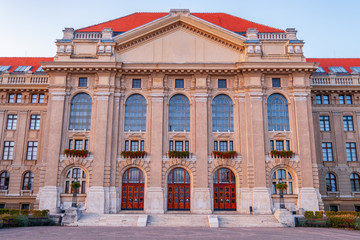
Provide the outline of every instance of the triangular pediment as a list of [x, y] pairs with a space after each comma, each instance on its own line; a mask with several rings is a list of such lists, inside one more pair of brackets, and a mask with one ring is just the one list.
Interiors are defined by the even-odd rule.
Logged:
[[236, 62], [240, 61], [243, 51], [246, 38], [242, 36], [192, 16], [179, 15], [168, 16], [147, 24], [115, 37], [117, 60], [123, 62], [165, 62], [180, 63], [227, 62]]

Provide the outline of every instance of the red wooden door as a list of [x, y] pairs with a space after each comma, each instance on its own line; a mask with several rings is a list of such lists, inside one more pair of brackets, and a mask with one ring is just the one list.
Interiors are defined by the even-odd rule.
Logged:
[[215, 172], [213, 179], [214, 184], [213, 188], [214, 192], [214, 210], [236, 210], [236, 192], [235, 177], [231, 170], [230, 170], [226, 168], [221, 168]]
[[142, 210], [144, 206], [144, 176], [141, 170], [137, 168], [130, 168], [124, 173], [122, 183], [122, 202], [121, 207], [122, 209], [133, 210]]
[[168, 210], [190, 210], [190, 177], [186, 170], [185, 170], [181, 168], [177, 168], [172, 170], [169, 174], [168, 179]]

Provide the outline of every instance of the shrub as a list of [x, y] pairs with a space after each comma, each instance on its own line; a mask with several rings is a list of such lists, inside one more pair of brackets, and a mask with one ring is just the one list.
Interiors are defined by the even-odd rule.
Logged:
[[357, 217], [349, 214], [346, 215], [338, 215], [330, 216], [329, 218], [330, 222], [330, 226], [334, 228], [345, 228], [354, 227], [356, 218]]
[[20, 214], [20, 210], [16, 209], [10, 209], [9, 212], [10, 215], [19, 215]]
[[347, 215], [358, 216], [358, 212], [354, 211], [339, 211], [335, 213], [337, 214], [335, 215]]
[[354, 225], [354, 229], [356, 230], [360, 230], [360, 218], [357, 218], [355, 221]]
[[304, 217], [308, 219], [314, 219], [315, 218], [314, 213], [313, 211], [305, 211], [304, 213]]
[[327, 218], [332, 217], [330, 216], [335, 216], [336, 214], [336, 212], [334, 211], [326, 211], [325, 214]]
[[30, 211], [26, 209], [23, 209], [20, 211], [21, 215], [28, 216]]
[[48, 217], [49, 211], [50, 210], [33, 210], [32, 213], [33, 217], [37, 218], [44, 217]]
[[49, 214], [49, 210], [45, 209], [46, 210], [41, 210], [41, 216], [44, 217], [48, 217]]
[[218, 158], [222, 158], [226, 159], [231, 158], [235, 158], [237, 156], [237, 152], [235, 151], [229, 151], [225, 152], [217, 151], [213, 151], [213, 155]]
[[8, 209], [0, 209], [0, 215], [5, 214], [9, 214], [10, 210]]
[[19, 216], [16, 216], [14, 220], [16, 225], [17, 226], [21, 227], [28, 226], [28, 218], [26, 216], [22, 215], [17, 215]]
[[168, 154], [169, 158], [188, 158], [190, 154], [189, 151], [169, 151]]
[[315, 219], [322, 219], [324, 214], [324, 212], [322, 211], [315, 211]]

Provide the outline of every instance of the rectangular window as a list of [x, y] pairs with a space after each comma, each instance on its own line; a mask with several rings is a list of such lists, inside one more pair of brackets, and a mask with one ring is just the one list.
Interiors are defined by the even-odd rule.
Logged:
[[30, 210], [30, 204], [21, 204], [21, 210]]
[[316, 104], [322, 104], [322, 100], [321, 95], [316, 95]]
[[16, 97], [16, 103], [21, 103], [21, 99], [22, 95], [21, 94], [17, 94]]
[[330, 104], [329, 95], [323, 95], [323, 104]]
[[337, 212], [338, 210], [338, 206], [336, 205], [330, 205], [329, 208], [330, 212], [331, 211]]
[[226, 79], [218, 79], [218, 88], [227, 88], [226, 81]]
[[141, 88], [141, 79], [133, 79], [132, 82], [132, 88]]
[[333, 160], [332, 143], [330, 142], [323, 142], [322, 145], [322, 149], [323, 161], [333, 161]]
[[40, 128], [40, 115], [31, 115], [30, 124], [30, 130], [39, 130]]
[[32, 94], [31, 103], [37, 103], [37, 94]]
[[27, 151], [27, 158], [25, 159], [30, 160], [36, 160], [37, 158], [37, 152], [38, 142], [34, 141], [30, 141], [28, 142]]
[[3, 160], [12, 160], [13, 158], [14, 142], [15, 141], [5, 141], [4, 144], [3, 156]]
[[169, 151], [173, 151], [173, 141], [169, 141]]
[[44, 98], [45, 98], [44, 94], [39, 94], [39, 103], [44, 103]]
[[14, 103], [15, 101], [15, 94], [9, 94], [9, 97], [8, 102], [10, 103]]
[[357, 144], [353, 142], [349, 142], [347, 143], [346, 144], [346, 149], [347, 157], [347, 161], [357, 161], [356, 145]]
[[83, 140], [75, 140], [75, 150], [83, 150]]
[[4, 209], [5, 208], [5, 204], [4, 203], [0, 203], [0, 209]]
[[144, 140], [141, 140], [140, 145], [140, 151], [144, 151]]
[[320, 131], [330, 131], [330, 123], [329, 116], [320, 116]]
[[354, 131], [353, 124], [353, 117], [351, 116], [343, 116], [343, 119], [344, 131]]
[[175, 151], [183, 151], [183, 141], [175, 141]]
[[352, 104], [352, 96], [350, 95], [346, 95], [346, 104]]
[[270, 151], [273, 151], [274, 149], [274, 140], [270, 140]]
[[184, 80], [182, 79], [175, 79], [175, 88], [184, 88]]
[[8, 115], [7, 122], [7, 127], [6, 129], [10, 130], [14, 130], [16, 129], [17, 121], [17, 115]]
[[345, 96], [343, 95], [339, 95], [339, 104], [345, 104]]
[[85, 145], [84, 150], [88, 150], [89, 146], [89, 145], [88, 141], [89, 142], [86, 138], [85, 143]]
[[281, 140], [276, 140], [276, 150], [279, 151], [283, 151], [284, 149], [284, 142]]
[[69, 141], [69, 149], [72, 150], [73, 150], [73, 141], [71, 138]]
[[185, 151], [189, 151], [189, 141], [185, 141]]
[[272, 78], [272, 87], [274, 88], [281, 87], [280, 80], [280, 78]]
[[87, 87], [87, 78], [79, 78], [78, 87]]
[[290, 141], [288, 140], [286, 140], [286, 151], [290, 151]]
[[229, 141], [229, 151], [233, 151], [233, 141]]
[[131, 151], [134, 152], [139, 151], [139, 141], [131, 141]]
[[127, 139], [125, 142], [125, 151], [129, 151], [129, 142]]
[[218, 151], [218, 142], [216, 141], [214, 141], [214, 151]]
[[225, 141], [220, 141], [220, 151], [222, 152], [226, 152], [227, 150], [227, 143], [229, 142]]

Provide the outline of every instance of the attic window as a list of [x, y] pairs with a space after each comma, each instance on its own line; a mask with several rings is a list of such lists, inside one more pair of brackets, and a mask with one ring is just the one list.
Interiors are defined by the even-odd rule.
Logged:
[[[350, 67], [350, 69], [354, 72], [360, 73], [360, 67]], [[1, 72], [1, 68], [0, 70]]]
[[314, 72], [317, 73], [327, 73], [325, 71], [322, 67], [318, 67], [318, 69]]
[[342, 67], [329, 67], [329, 69], [331, 72], [338, 73], [349, 73]]
[[0, 72], [6, 71], [10, 69], [12, 67], [10, 66], [0, 66]]
[[28, 71], [33, 67], [31, 66], [19, 66], [13, 71], [18, 72], [23, 72]]
[[38, 72], [44, 72], [44, 71], [41, 66], [35, 71]]

